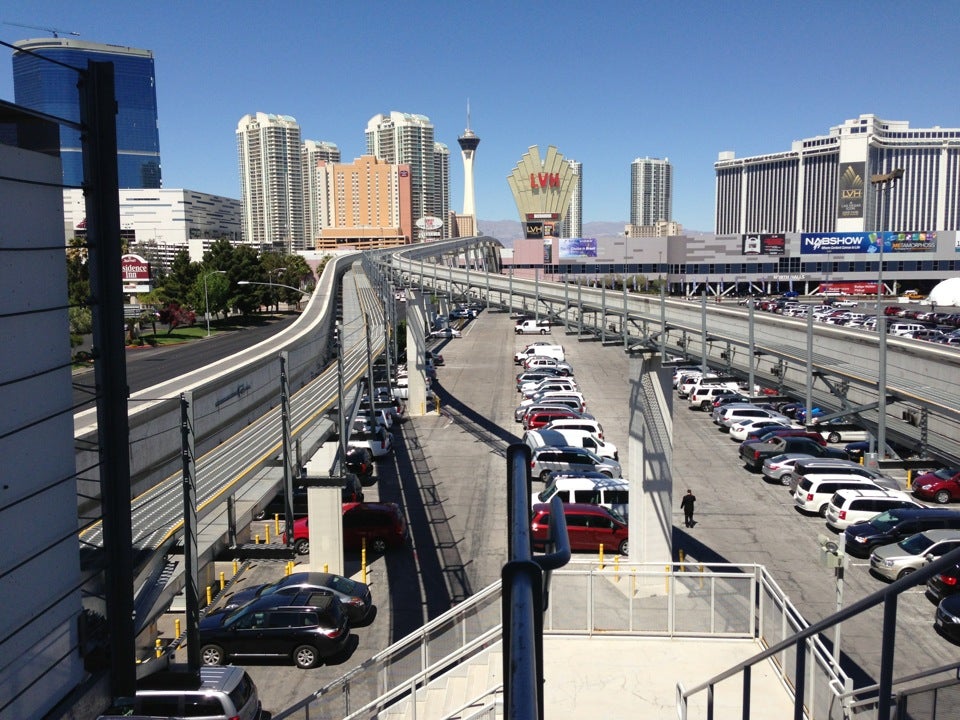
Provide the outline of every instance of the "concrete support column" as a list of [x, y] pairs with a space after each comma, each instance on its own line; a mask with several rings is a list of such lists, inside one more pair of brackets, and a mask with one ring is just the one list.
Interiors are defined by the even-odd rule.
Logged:
[[672, 519], [673, 497], [672, 458], [672, 378], [669, 370], [662, 367], [660, 354], [645, 354], [631, 357], [630, 364], [631, 389], [629, 399], [628, 475], [630, 488], [629, 543], [630, 562], [669, 564], [672, 560]]
[[[428, 411], [426, 400], [426, 329], [428, 325], [427, 314], [423, 305], [408, 303], [407, 316], [407, 339], [406, 343], [408, 398], [406, 403], [408, 416], [415, 417], [420, 417]], [[429, 300], [424, 302], [429, 305]]]
[[344, 556], [342, 518], [342, 485], [327, 487], [308, 487], [307, 492], [309, 527], [309, 572], [319, 572], [326, 571], [340, 575], [344, 572]]

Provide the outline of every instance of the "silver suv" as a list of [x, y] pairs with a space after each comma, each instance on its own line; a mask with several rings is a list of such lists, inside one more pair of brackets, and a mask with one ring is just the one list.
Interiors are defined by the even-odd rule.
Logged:
[[597, 471], [610, 478], [618, 478], [622, 477], [620, 464], [614, 460], [600, 457], [594, 453], [582, 447], [568, 446], [544, 446], [533, 450], [531, 464], [531, 477], [546, 481], [550, 473], [556, 472], [579, 471]]
[[251, 677], [241, 667], [200, 667], [200, 681], [185, 669], [174, 666], [170, 669], [159, 671], [138, 681], [135, 697], [118, 702], [97, 720], [112, 720], [134, 716], [141, 718], [161, 718], [173, 720], [200, 718], [207, 720], [262, 720], [271, 716], [262, 710], [257, 688]]

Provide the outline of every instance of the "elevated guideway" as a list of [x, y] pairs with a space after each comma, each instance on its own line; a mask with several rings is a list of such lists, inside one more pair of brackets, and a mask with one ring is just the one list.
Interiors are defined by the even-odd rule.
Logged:
[[[493, 259], [493, 238], [465, 238], [379, 254], [378, 261], [388, 266], [396, 282], [455, 299], [478, 298], [491, 307], [524, 309], [576, 333], [578, 338], [622, 344], [632, 352], [660, 352], [733, 373], [779, 391], [803, 397], [809, 385], [814, 402], [830, 412], [848, 411], [871, 432], [878, 426], [878, 383], [881, 353], [877, 333], [823, 324], [808, 325], [808, 321], [741, 308], [592, 287], [581, 284], [524, 278], [498, 273], [499, 263]], [[886, 430], [888, 441], [916, 448], [920, 455], [947, 464], [960, 465], [960, 350], [912, 339], [888, 337], [886, 344]]]

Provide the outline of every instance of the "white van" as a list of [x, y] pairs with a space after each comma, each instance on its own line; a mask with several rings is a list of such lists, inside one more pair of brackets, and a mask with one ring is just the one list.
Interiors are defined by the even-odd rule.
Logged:
[[869, 519], [885, 511], [897, 508], [919, 508], [924, 506], [914, 500], [905, 492], [880, 489], [868, 489], [860, 490], [849, 489], [836, 491], [825, 511], [826, 524], [833, 529], [841, 532], [854, 523]]
[[[602, 506], [616, 512], [627, 520], [629, 501], [629, 482], [621, 478], [594, 478], [560, 477], [555, 482], [557, 493], [563, 503], [585, 503]], [[531, 495], [531, 506], [543, 502], [540, 498], [540, 493], [534, 491]]]
[[551, 357], [559, 361], [565, 361], [565, 355], [562, 345], [548, 344], [535, 344], [526, 347], [515, 354], [515, 364], [520, 364], [527, 358], [537, 355]]
[[555, 429], [540, 428], [542, 429], [528, 431], [524, 434], [523, 441], [533, 450], [544, 445], [584, 447], [590, 450], [599, 456], [615, 460], [619, 460], [617, 447], [612, 443], [606, 442], [590, 432], [580, 429], [561, 428]]
[[601, 439], [604, 437], [602, 425], [598, 420], [590, 418], [584, 417], [582, 418], [562, 418], [553, 421], [543, 429], [557, 430], [572, 429], [583, 430], [592, 434]]
[[887, 330], [888, 334], [904, 337], [909, 336], [911, 333], [927, 329], [924, 325], [917, 323], [894, 322], [896, 323], [889, 324]]

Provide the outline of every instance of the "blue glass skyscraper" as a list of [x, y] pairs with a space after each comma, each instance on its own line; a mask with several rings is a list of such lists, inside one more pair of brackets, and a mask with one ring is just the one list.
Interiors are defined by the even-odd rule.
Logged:
[[[41, 59], [48, 58], [73, 67], [85, 69], [89, 60], [113, 62], [117, 105], [117, 138], [119, 186], [123, 188], [161, 188], [161, 178], [158, 123], [153, 54], [149, 51], [126, 47], [85, 42], [60, 37], [19, 41], [12, 60], [16, 104], [55, 116], [79, 122], [78, 74], [68, 68]], [[60, 152], [66, 185], [80, 186], [83, 176], [82, 155], [79, 132], [71, 128], [60, 127]]]

